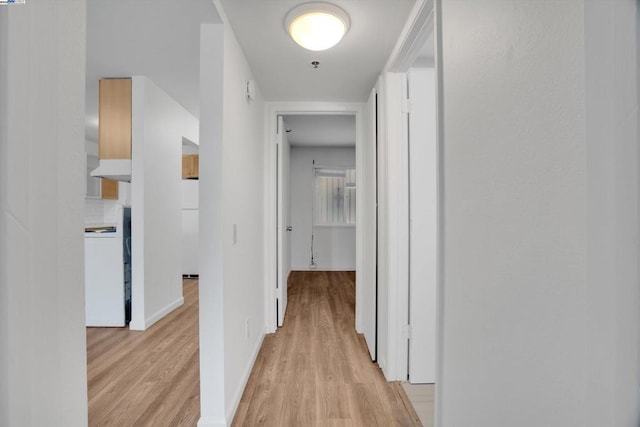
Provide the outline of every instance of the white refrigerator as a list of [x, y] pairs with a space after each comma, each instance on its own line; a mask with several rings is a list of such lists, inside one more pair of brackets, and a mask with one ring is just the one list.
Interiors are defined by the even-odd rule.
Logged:
[[199, 180], [182, 180], [182, 246], [183, 250], [182, 261], [182, 275], [193, 276], [199, 274], [198, 264], [199, 258]]

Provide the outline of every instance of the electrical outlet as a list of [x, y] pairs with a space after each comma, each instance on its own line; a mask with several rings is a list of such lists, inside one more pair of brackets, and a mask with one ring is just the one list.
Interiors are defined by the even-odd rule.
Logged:
[[249, 339], [250, 333], [250, 319], [247, 318], [245, 324], [245, 339]]

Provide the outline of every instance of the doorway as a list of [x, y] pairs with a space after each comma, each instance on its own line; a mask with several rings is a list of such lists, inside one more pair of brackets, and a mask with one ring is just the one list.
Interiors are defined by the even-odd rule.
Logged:
[[416, 6], [414, 19], [406, 29], [408, 35], [400, 43], [377, 87], [381, 96], [382, 129], [380, 139], [380, 172], [385, 176], [380, 181], [381, 247], [387, 247], [388, 252], [382, 254], [380, 259], [382, 292], [389, 295], [388, 303], [380, 299], [379, 318], [386, 330], [382, 330], [380, 354], [381, 366], [388, 379], [403, 381], [410, 398], [417, 412], [424, 408], [421, 418], [424, 425], [433, 425], [438, 375], [438, 360], [436, 356], [440, 342], [438, 321], [441, 278], [441, 193], [439, 136], [437, 132], [437, 95], [438, 89], [434, 27], [435, 15], [433, 3], [425, 2]]
[[[86, 65], [86, 139], [90, 141], [98, 138], [98, 80], [107, 77], [132, 77], [131, 114], [131, 182], [119, 184], [130, 196], [122, 202], [132, 208], [134, 242], [126, 247], [132, 251], [132, 321], [129, 328], [146, 332], [88, 330], [87, 372], [90, 420], [137, 419], [146, 405], [141, 403], [134, 408], [127, 404], [135, 393], [139, 403], [145, 401], [150, 412], [161, 413], [157, 406], [169, 407], [170, 392], [163, 388], [166, 378], [189, 379], [178, 394], [188, 402], [190, 417], [199, 418], [199, 337], [198, 330], [199, 282], [195, 279], [183, 281], [183, 274], [195, 278], [199, 273], [199, 206], [197, 161], [199, 133], [201, 22], [221, 22], [214, 4], [205, 0], [198, 0], [185, 7], [168, 2], [151, 7], [150, 2], [87, 2]], [[130, 36], [151, 12], [157, 21], [170, 22], [177, 33], [169, 35], [162, 27], [145, 26], [145, 38]], [[168, 358], [176, 362], [171, 366], [160, 366]], [[174, 394], [180, 387], [177, 383], [170, 387]], [[174, 374], [185, 367], [182, 378]], [[118, 391], [123, 389], [130, 392], [128, 397]], [[154, 337], [161, 339], [155, 346], [152, 341]], [[116, 31], [112, 22], [120, 23]], [[127, 363], [117, 365], [119, 358]], [[155, 372], [164, 372], [162, 379]], [[147, 370], [154, 363], [156, 368]]]
[[[284, 104], [274, 103], [269, 106], [269, 125], [267, 131], [268, 179], [265, 185], [267, 209], [265, 224], [267, 231], [266, 248], [268, 277], [274, 278], [266, 284], [266, 312], [268, 332], [275, 332], [280, 320], [285, 321], [283, 310], [286, 306], [282, 296], [285, 292], [286, 274], [293, 268], [302, 268], [310, 270], [326, 267], [345, 268], [346, 264], [323, 264], [328, 259], [322, 236], [332, 227], [324, 229], [316, 224], [318, 218], [312, 218], [312, 203], [306, 207], [307, 216], [291, 210], [290, 220], [297, 218], [295, 223], [284, 223], [290, 208], [284, 209], [282, 202], [291, 196], [283, 192], [283, 171], [281, 167], [291, 161], [291, 153], [302, 162], [311, 162], [306, 169], [309, 179], [306, 192], [310, 203], [316, 197], [313, 191], [317, 183], [331, 165], [324, 164], [320, 159], [332, 157], [320, 157], [320, 152], [312, 152], [301, 146], [304, 142], [294, 142], [293, 147], [285, 141], [288, 128], [294, 133], [294, 125], [302, 127], [314, 117], [320, 121], [340, 121], [349, 116], [353, 124], [353, 161], [334, 165], [342, 168], [336, 174], [343, 174], [344, 183], [349, 186], [346, 174], [354, 174], [358, 193], [362, 194], [374, 182], [364, 182], [363, 133], [362, 129], [363, 109], [361, 104], [339, 103], [335, 104], [305, 103]], [[355, 330], [362, 334], [362, 296], [364, 288], [374, 284], [364, 283], [359, 279], [366, 269], [375, 269], [375, 260], [365, 258], [363, 252], [365, 231], [358, 226], [343, 224], [354, 236], [356, 285]], [[371, 212], [367, 207], [364, 197], [355, 197], [355, 222], [360, 225]], [[292, 255], [285, 260], [281, 254], [289, 250]], [[341, 194], [333, 194], [341, 197], [344, 209], [344, 186]], [[334, 141], [331, 148], [340, 149], [339, 144]], [[291, 177], [291, 189], [293, 192], [293, 177]], [[282, 246], [290, 244], [292, 248], [288, 249]], [[282, 134], [278, 133], [281, 122]], [[288, 152], [289, 158], [282, 158]], [[355, 166], [355, 172], [348, 171]], [[318, 163], [313, 163], [315, 155]], [[296, 180], [296, 185], [304, 185]], [[291, 230], [285, 231], [289, 225]]]
[[356, 193], [357, 187], [355, 157], [356, 119], [353, 114], [284, 114], [279, 116], [276, 136], [277, 194], [277, 296], [276, 301], [278, 326], [283, 326], [287, 304], [287, 287], [289, 275], [292, 271], [356, 271]]

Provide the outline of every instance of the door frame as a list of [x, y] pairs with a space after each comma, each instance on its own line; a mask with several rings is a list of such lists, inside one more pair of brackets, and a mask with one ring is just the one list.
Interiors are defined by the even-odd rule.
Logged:
[[[290, 146], [284, 126], [283, 116], [278, 114], [275, 139], [276, 157], [276, 184], [275, 186], [276, 194], [276, 263], [277, 288], [276, 295], [276, 306], [278, 326], [283, 326], [285, 318], [287, 305], [287, 292], [289, 275], [291, 271], [290, 266], [290, 255], [291, 235], [286, 227], [290, 226], [290, 216], [284, 212], [290, 211], [290, 185], [285, 182], [289, 179], [290, 173]], [[288, 262], [282, 263], [287, 255], [289, 258]], [[284, 271], [284, 267], [288, 268], [290, 271]]]
[[[441, 0], [417, 0], [383, 71], [377, 85], [382, 107], [381, 150], [389, 149], [386, 154], [390, 161], [385, 177], [392, 187], [408, 193], [408, 168], [406, 176], [403, 171], [408, 165], [408, 158], [403, 158], [408, 142], [408, 129], [405, 116], [408, 106], [402, 105], [407, 90], [406, 75], [419, 54], [422, 47], [432, 33], [434, 41], [434, 64], [436, 84], [436, 141], [438, 153], [438, 210], [436, 308], [436, 384], [440, 384], [442, 375], [442, 345], [443, 341], [442, 312], [444, 294], [443, 279], [443, 241], [444, 217], [442, 200], [444, 200], [442, 161], [443, 152], [442, 141], [443, 106], [441, 90], [442, 86], [441, 54], [442, 36], [438, 21], [441, 8]], [[409, 262], [397, 262], [398, 258], [382, 254], [381, 263], [385, 267], [384, 275], [380, 279], [389, 305], [378, 314], [380, 323], [384, 321], [387, 335], [382, 348], [384, 360], [378, 360], [387, 380], [407, 381], [408, 372], [408, 337], [410, 333], [408, 326], [409, 300]], [[408, 256], [409, 201], [395, 198], [389, 207], [387, 226], [391, 229], [388, 254], [396, 254], [401, 251]], [[438, 407], [441, 401], [441, 387], [436, 386], [436, 420], [439, 412]]]
[[[278, 116], [295, 115], [354, 115], [356, 119], [356, 180], [359, 184], [363, 182], [363, 165], [362, 146], [363, 142], [362, 123], [364, 107], [364, 103], [330, 102], [267, 102], [265, 110], [265, 193], [265, 249], [265, 328], [267, 333], [274, 333], [277, 328], [277, 320], [276, 304], [277, 292], [276, 288], [277, 280], [277, 195], [276, 191], [277, 175], [277, 160], [276, 137]], [[358, 225], [363, 223], [365, 213], [362, 204], [362, 198], [356, 198], [356, 289], [355, 330], [361, 334], [362, 317], [361, 310], [362, 299], [361, 290], [357, 280], [364, 267], [363, 250], [363, 235], [358, 230]]]

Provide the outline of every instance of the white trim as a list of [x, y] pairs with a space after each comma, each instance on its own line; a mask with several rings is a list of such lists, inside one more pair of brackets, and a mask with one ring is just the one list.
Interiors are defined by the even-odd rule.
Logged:
[[433, 30], [434, 26], [434, 0], [417, 0], [394, 48], [384, 68], [384, 71], [391, 72], [406, 72], [419, 55], [421, 49]]
[[272, 116], [270, 107], [267, 103], [265, 110], [265, 124], [264, 129], [266, 130], [265, 143], [265, 208], [265, 222], [264, 226], [265, 234], [265, 264], [264, 268], [265, 274], [265, 329], [267, 333], [272, 333], [276, 331], [277, 327], [277, 312], [275, 304], [277, 296], [276, 292], [277, 274], [277, 224], [276, 209], [277, 205], [276, 176], [277, 153], [276, 146], [277, 141], [274, 139], [277, 135], [277, 114]]
[[[227, 418], [231, 423], [233, 420], [241, 399], [246, 387], [249, 378], [254, 366], [265, 337], [265, 333], [262, 331], [261, 337], [254, 349], [251, 356], [250, 362], [247, 366], [243, 375], [241, 385], [237, 390], [231, 403], [227, 408]], [[200, 423], [197, 425], [200, 426]]]
[[442, 0], [435, 0], [434, 11], [435, 70], [436, 78], [436, 148], [437, 152], [438, 206], [437, 218], [438, 226], [437, 244], [438, 250], [438, 260], [436, 276], [436, 366], [435, 379], [436, 383], [434, 401], [434, 427], [442, 427], [442, 408], [444, 392], [443, 383], [443, 367], [444, 331], [444, 299], [445, 295], [444, 278], [444, 241], [445, 219], [444, 203], [445, 199], [444, 182], [444, 114], [442, 54]]
[[[339, 114], [353, 114], [356, 118], [356, 182], [362, 182], [362, 156], [360, 147], [362, 146], [362, 118], [364, 107], [364, 103], [324, 102], [267, 102], [266, 106], [265, 125], [266, 132], [265, 139], [265, 210], [265, 277], [265, 321], [267, 333], [274, 332], [277, 328], [277, 321], [275, 301], [276, 295], [275, 280], [277, 280], [276, 273], [276, 216], [275, 218], [276, 206], [275, 176], [276, 170], [276, 152], [274, 138], [277, 128], [277, 119], [278, 115], [297, 114], [317, 115], [322, 114], [332, 115]], [[362, 238], [356, 226], [356, 278], [362, 269]], [[358, 332], [361, 328], [361, 302], [362, 298], [360, 289], [356, 281], [356, 304], [355, 327]], [[356, 204], [357, 215], [356, 224], [361, 224], [365, 214], [361, 199], [357, 197]]]
[[387, 172], [387, 158], [385, 154], [386, 141], [385, 136], [387, 124], [386, 98], [386, 83], [382, 73], [378, 78], [375, 88], [377, 96], [377, 118], [376, 122], [377, 144], [375, 157], [376, 185], [376, 199], [377, 203], [376, 212], [376, 225], [377, 229], [376, 244], [377, 257], [375, 266], [376, 272], [376, 327], [376, 360], [386, 378], [387, 364], [387, 356], [389, 348], [386, 330], [386, 319], [383, 315], [389, 316], [387, 311], [385, 315], [387, 299], [383, 292], [386, 288], [387, 256], [387, 229], [386, 225], [387, 217], [386, 207], [388, 203], [386, 198], [388, 185]]
[[381, 248], [380, 255], [386, 259], [386, 274], [379, 277], [382, 282], [381, 290], [386, 288], [386, 294], [382, 294], [378, 297], [387, 299], [386, 319], [379, 317], [379, 322], [385, 322], [387, 327], [387, 340], [386, 359], [381, 367], [388, 381], [406, 380], [407, 370], [407, 338], [403, 328], [408, 322], [408, 244], [409, 240], [408, 201], [407, 115], [402, 110], [403, 90], [406, 90], [406, 75], [402, 73], [384, 73], [383, 78], [384, 83], [383, 102], [385, 126], [381, 135], [380, 155], [385, 156], [386, 172], [386, 193], [382, 207], [387, 213], [386, 217], [387, 221], [382, 227], [387, 227], [387, 248]]
[[265, 139], [264, 162], [264, 206], [264, 240], [265, 244], [264, 257], [265, 286], [264, 303], [264, 328], [266, 333], [275, 333], [277, 318], [274, 308], [271, 312], [273, 306], [272, 302], [275, 297], [275, 290], [270, 288], [273, 284], [273, 280], [277, 280], [277, 273], [275, 243], [277, 237], [275, 227], [277, 219], [275, 217], [275, 178], [272, 173], [272, 169], [275, 164], [275, 151], [273, 148], [274, 142], [272, 139], [275, 134], [272, 134], [273, 128], [270, 124], [270, 111], [268, 103], [265, 103], [264, 125], [263, 128], [266, 132]]
[[197, 427], [227, 427], [227, 422], [223, 419], [201, 418], [200, 418], [198, 422], [197, 423]]
[[212, 24], [222, 24], [225, 26], [230, 26], [229, 20], [223, 7], [222, 8], [221, 0], [212, 0], [213, 2], [221, 22], [217, 23], [213, 22]]
[[[380, 295], [388, 301], [386, 320], [379, 318], [379, 322], [385, 322], [388, 328], [386, 346], [386, 360], [379, 361], [387, 380], [405, 380], [408, 372], [406, 335], [403, 330], [408, 321], [408, 303], [409, 267], [407, 262], [409, 237], [408, 186], [407, 128], [406, 117], [403, 113], [402, 102], [406, 95], [406, 73], [418, 56], [421, 49], [433, 31], [436, 14], [434, 8], [434, 0], [417, 0], [381, 75], [384, 88], [382, 95], [383, 108], [381, 142], [382, 155], [387, 156], [386, 167], [387, 208], [388, 248], [382, 248], [379, 256], [386, 257], [387, 266], [386, 277], [379, 277], [379, 281], [386, 281], [386, 295]], [[440, 318], [441, 297], [439, 295], [436, 315]], [[440, 202], [442, 199], [442, 186], [441, 171], [439, 171], [440, 183]], [[438, 282], [438, 295], [441, 293], [440, 264]], [[438, 242], [440, 263], [441, 263], [442, 243]], [[441, 337], [438, 337], [437, 353], [441, 347]], [[442, 223], [439, 222], [439, 233], [442, 234]], [[438, 371], [435, 380], [439, 382], [440, 375]], [[438, 145], [442, 141], [439, 134]]]
[[[409, 237], [410, 229], [409, 219], [410, 215], [409, 208], [409, 143], [408, 110], [401, 108], [400, 114], [394, 116], [400, 120], [399, 128], [393, 128], [389, 130], [395, 132], [391, 137], [398, 136], [398, 142], [395, 146], [395, 163], [392, 167], [397, 171], [391, 173], [397, 181], [397, 185], [390, 187], [397, 189], [390, 198], [396, 202], [392, 202], [391, 211], [395, 213], [396, 227], [396, 232], [392, 233], [393, 238], [392, 242], [398, 246], [393, 252], [397, 258], [396, 260], [395, 281], [392, 270], [390, 277], [390, 291], [395, 291], [397, 295], [396, 304], [397, 311], [395, 329], [390, 326], [390, 330], [395, 330], [396, 338], [396, 374], [397, 380], [406, 381], [408, 374], [408, 337], [406, 327], [409, 323], [409, 267]], [[406, 102], [408, 90], [407, 73], [398, 74], [400, 81], [400, 92], [390, 91], [390, 95], [399, 97], [396, 101], [402, 105]]]
[[180, 297], [174, 301], [152, 315], [146, 318], [143, 325], [139, 325], [133, 322], [130, 323], [130, 330], [146, 330], [158, 321], [171, 312], [184, 304], [184, 297]]

